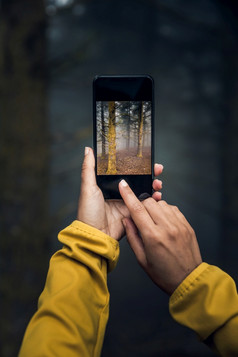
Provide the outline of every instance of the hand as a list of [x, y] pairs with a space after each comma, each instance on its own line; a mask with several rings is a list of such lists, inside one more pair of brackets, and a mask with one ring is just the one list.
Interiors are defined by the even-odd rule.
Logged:
[[[81, 180], [81, 189], [78, 207], [77, 219], [100, 230], [118, 240], [126, 233], [122, 223], [122, 219], [130, 216], [128, 209], [122, 200], [113, 201], [111, 200], [105, 201], [102, 192], [98, 186], [97, 186], [95, 174], [95, 161], [94, 154], [91, 148], [85, 148], [85, 155], [82, 167]], [[156, 178], [153, 182], [153, 187], [155, 191], [152, 197], [157, 201], [161, 199], [161, 193], [157, 191], [160, 190], [162, 186], [162, 182]], [[154, 172], [155, 176], [158, 176], [163, 171], [163, 166], [155, 163]]]
[[185, 278], [188, 275], [202, 262], [200, 252], [195, 233], [186, 219], [177, 207], [169, 205], [164, 201], [156, 202], [153, 198], [148, 198], [141, 203], [137, 198], [126, 182], [122, 180], [119, 185], [120, 193], [130, 213], [131, 218], [126, 217], [122, 220], [125, 228], [128, 241], [137, 258], [139, 263], [157, 285], [170, 295]]

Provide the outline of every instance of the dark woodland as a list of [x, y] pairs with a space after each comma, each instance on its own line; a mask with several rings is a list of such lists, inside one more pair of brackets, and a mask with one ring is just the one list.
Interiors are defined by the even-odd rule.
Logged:
[[97, 126], [97, 173], [100, 175], [108, 175], [145, 174], [151, 174], [151, 102], [146, 101], [132, 102], [128, 101], [124, 102], [113, 101], [109, 102], [97, 102], [96, 106]]
[[[0, 331], [0, 357], [17, 357], [26, 326], [37, 307], [38, 298], [44, 286], [50, 256], [62, 246], [57, 242], [57, 233], [76, 218], [81, 169], [85, 146], [93, 146], [92, 81], [96, 74], [150, 74], [155, 80], [154, 160], [164, 165], [163, 180], [163, 197], [167, 202], [178, 206], [195, 230], [204, 261], [219, 266], [230, 274], [237, 282], [238, 220], [238, 2], [233, 0], [119, 0], [0, 0], [0, 221], [0, 304], [1, 308]], [[153, 284], [139, 266], [126, 240], [120, 241], [120, 258], [116, 269], [108, 275], [110, 298], [110, 315], [101, 357], [147, 356], [186, 357], [216, 356], [188, 330], [172, 321], [168, 309], [168, 297]], [[116, 127], [115, 166], [109, 170], [133, 169], [137, 166], [146, 170], [146, 153], [150, 146], [148, 126], [144, 121], [144, 132], [141, 158], [139, 152], [139, 113], [133, 109], [132, 103], [120, 103], [124, 117], [119, 118], [120, 108], [110, 120]], [[109, 137], [114, 131], [109, 132], [109, 102], [97, 109], [105, 114], [105, 120], [99, 123], [99, 129], [106, 134], [99, 136], [98, 160], [104, 174], [108, 171]]]

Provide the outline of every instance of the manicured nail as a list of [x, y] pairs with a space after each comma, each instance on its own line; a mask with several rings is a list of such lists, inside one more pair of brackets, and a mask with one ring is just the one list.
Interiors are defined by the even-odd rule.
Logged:
[[120, 181], [121, 185], [124, 187], [128, 186], [127, 182], [123, 179], [123, 180]]
[[85, 157], [89, 152], [89, 147], [85, 147]]

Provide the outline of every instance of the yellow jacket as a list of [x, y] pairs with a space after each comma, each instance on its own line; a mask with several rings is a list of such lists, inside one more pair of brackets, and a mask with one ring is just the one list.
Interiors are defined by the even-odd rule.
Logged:
[[[46, 357], [100, 356], [109, 312], [109, 294], [107, 284], [107, 272], [112, 270], [116, 265], [119, 255], [119, 245], [117, 241], [100, 231], [79, 221], [74, 221], [71, 225], [59, 233], [59, 241], [64, 245], [62, 249], [55, 253], [51, 259], [45, 287], [39, 299], [38, 309], [32, 318], [26, 330], [20, 352], [19, 357]], [[224, 356], [238, 356], [238, 299], [235, 284], [231, 277], [216, 267], [203, 263], [192, 272], [176, 290], [170, 298], [170, 311], [175, 320], [194, 330], [202, 340], [206, 340]]]

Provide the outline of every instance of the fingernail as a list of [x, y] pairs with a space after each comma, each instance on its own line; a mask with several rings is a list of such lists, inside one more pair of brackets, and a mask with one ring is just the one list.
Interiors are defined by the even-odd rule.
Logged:
[[123, 179], [123, 180], [120, 181], [121, 185], [124, 187], [128, 186], [127, 182]]
[[84, 152], [85, 156], [89, 153], [89, 147], [85, 147], [85, 154]]
[[162, 164], [155, 163], [155, 166], [158, 166], [162, 168], [163, 171], [164, 167]]

